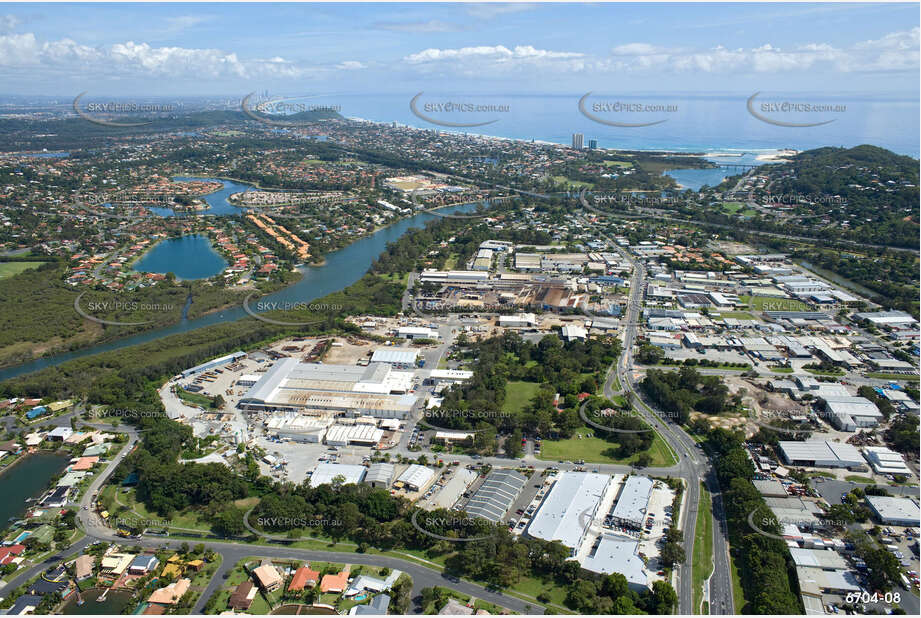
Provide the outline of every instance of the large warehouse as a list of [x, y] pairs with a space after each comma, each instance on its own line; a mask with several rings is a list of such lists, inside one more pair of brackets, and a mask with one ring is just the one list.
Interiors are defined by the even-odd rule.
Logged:
[[311, 410], [336, 412], [356, 416], [365, 415], [380, 418], [406, 418], [417, 401], [414, 395], [393, 393], [404, 393], [411, 388], [412, 373], [394, 371], [390, 364], [372, 363], [365, 367], [345, 365], [328, 365], [300, 363], [296, 358], [285, 358], [276, 362], [240, 400], [238, 407], [245, 411], [292, 412]]
[[878, 521], [885, 525], [891, 525], [911, 527], [918, 527], [921, 523], [919, 515], [919, 503], [913, 499], [900, 497], [880, 496], [866, 496], [866, 501]]
[[858, 449], [850, 444], [819, 440], [808, 440], [806, 441], [779, 441], [779, 447], [783, 458], [787, 464], [795, 466], [814, 467], [843, 468], [863, 467], [865, 462]]
[[594, 572], [606, 574], [619, 573], [624, 575], [630, 588], [639, 592], [646, 590], [649, 586], [649, 575], [646, 570], [644, 560], [638, 555], [639, 549], [639, 542], [621, 537], [603, 535], [593, 555], [586, 558], [581, 565], [584, 569]]
[[359, 465], [355, 465], [331, 463], [319, 463], [315, 469], [309, 480], [309, 485], [313, 487], [325, 484], [332, 484], [337, 477], [342, 477], [344, 480], [343, 484], [358, 484], [363, 480], [366, 473], [366, 467]]
[[642, 529], [646, 518], [646, 514], [653, 487], [653, 482], [650, 478], [643, 476], [630, 476], [625, 481], [622, 487], [612, 514], [614, 521], [622, 525], [636, 529]]
[[610, 475], [582, 472], [562, 472], [532, 520], [527, 530], [530, 536], [548, 541], [560, 540], [564, 545], [576, 552], [580, 546], [612, 479]]
[[465, 508], [468, 515], [485, 519], [496, 523], [500, 521], [509, 510], [527, 482], [527, 478], [513, 470], [507, 470], [499, 469], [491, 472], [483, 483], [470, 499]]

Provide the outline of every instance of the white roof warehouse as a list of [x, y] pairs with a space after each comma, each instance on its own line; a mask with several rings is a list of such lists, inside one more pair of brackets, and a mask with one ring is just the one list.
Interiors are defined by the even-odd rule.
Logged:
[[530, 536], [548, 541], [558, 540], [574, 551], [580, 546], [611, 480], [611, 476], [595, 473], [573, 472], [562, 472], [527, 529]]

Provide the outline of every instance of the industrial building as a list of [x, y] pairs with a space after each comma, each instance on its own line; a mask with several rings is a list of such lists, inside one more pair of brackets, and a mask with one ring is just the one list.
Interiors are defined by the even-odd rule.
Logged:
[[558, 540], [571, 549], [574, 555], [582, 543], [604, 495], [612, 479], [610, 475], [582, 472], [561, 472], [552, 488], [526, 530], [530, 536], [548, 541]]
[[385, 463], [375, 463], [370, 465], [364, 478], [364, 482], [374, 488], [389, 488], [393, 480], [395, 468], [393, 464]]
[[886, 447], [865, 447], [863, 450], [864, 456], [874, 471], [879, 474], [886, 474], [911, 476], [911, 472], [906, 465], [902, 455]]
[[513, 470], [500, 469], [492, 471], [470, 499], [465, 508], [468, 515], [485, 519], [496, 523], [502, 520], [527, 482], [526, 477]]
[[285, 358], [276, 362], [240, 400], [238, 408], [247, 411], [282, 412], [317, 411], [343, 413], [352, 416], [371, 416], [377, 418], [405, 418], [418, 400], [415, 396], [403, 393], [410, 389], [412, 373], [394, 371], [391, 365], [373, 362], [366, 367], [346, 365], [328, 365], [301, 363], [295, 358]]
[[396, 369], [410, 369], [415, 368], [418, 351], [413, 349], [397, 348], [390, 347], [388, 348], [380, 348], [374, 351], [370, 362], [373, 364], [378, 363], [386, 364]]
[[332, 484], [335, 478], [340, 476], [344, 479], [343, 484], [358, 484], [363, 480], [367, 470], [364, 466], [358, 465], [331, 463], [319, 463], [310, 477], [309, 482], [309, 486], [314, 487], [326, 484]]
[[420, 491], [429, 485], [435, 474], [434, 470], [425, 466], [413, 464], [398, 477], [397, 482], [401, 487], [405, 487], [411, 491]]
[[855, 431], [859, 428], [872, 428], [878, 425], [883, 416], [875, 404], [864, 397], [840, 396], [823, 396], [822, 398], [825, 403], [825, 412], [830, 423], [842, 431]]
[[238, 351], [233, 353], [207, 362], [183, 371], [181, 372], [181, 376], [184, 378], [212, 369], [225, 365], [246, 357], [246, 353], [242, 351]]
[[857, 448], [849, 444], [820, 440], [810, 440], [806, 441], [780, 441], [778, 445], [785, 463], [795, 466], [839, 468], [862, 468], [865, 464], [864, 460]]
[[630, 588], [640, 593], [649, 588], [649, 579], [643, 559], [638, 555], [639, 549], [639, 541], [603, 534], [594, 553], [585, 559], [582, 563], [582, 568], [597, 573], [607, 574], [618, 573], [624, 575]]
[[327, 429], [326, 438], [326, 443], [331, 446], [347, 446], [351, 445], [366, 446], [375, 446], [380, 443], [384, 432], [373, 425], [363, 424], [348, 425], [340, 424], [334, 424]]
[[919, 503], [914, 499], [902, 497], [878, 496], [866, 496], [866, 503], [873, 512], [876, 519], [882, 524], [911, 527], [918, 527], [921, 523], [919, 523]]
[[646, 518], [646, 514], [654, 483], [650, 478], [643, 476], [630, 476], [625, 481], [622, 487], [614, 509], [611, 515], [614, 521], [624, 526], [636, 529], [642, 529]]

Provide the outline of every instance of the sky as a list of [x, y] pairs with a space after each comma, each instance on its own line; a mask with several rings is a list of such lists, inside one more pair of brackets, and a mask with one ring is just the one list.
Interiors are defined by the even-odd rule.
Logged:
[[0, 94], [72, 96], [82, 91], [117, 96], [237, 95], [257, 90], [277, 93], [330, 92], [404, 93], [425, 90], [471, 93], [563, 93], [595, 91], [679, 93], [749, 93], [758, 90], [919, 98], [919, 13], [917, 3], [891, 4], [619, 4], [206, 4], [0, 4]]

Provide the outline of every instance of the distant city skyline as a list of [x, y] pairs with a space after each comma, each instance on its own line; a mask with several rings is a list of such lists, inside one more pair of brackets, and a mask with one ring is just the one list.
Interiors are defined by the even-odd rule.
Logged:
[[267, 90], [274, 93], [347, 92], [583, 93], [588, 91], [630, 93], [746, 93], [763, 91], [917, 97], [919, 86], [919, 21], [917, 4], [598, 4], [46, 4], [0, 5], [0, 76], [4, 94], [68, 96], [84, 92], [126, 96], [211, 96]]

